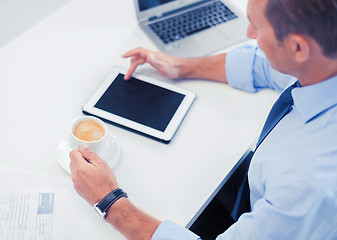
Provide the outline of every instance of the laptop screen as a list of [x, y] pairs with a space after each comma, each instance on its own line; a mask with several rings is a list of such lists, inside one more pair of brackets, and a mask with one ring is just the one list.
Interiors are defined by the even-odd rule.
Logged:
[[137, 1], [139, 2], [139, 7], [140, 11], [143, 11], [157, 6], [160, 5], [170, 2], [174, 1], [176, 0], [141, 0]]

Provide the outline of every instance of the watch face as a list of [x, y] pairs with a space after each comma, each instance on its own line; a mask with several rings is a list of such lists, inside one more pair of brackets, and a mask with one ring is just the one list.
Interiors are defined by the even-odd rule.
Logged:
[[107, 212], [102, 212], [100, 208], [98, 207], [97, 206], [98, 203], [97, 202], [94, 206], [94, 210], [95, 212], [100, 218], [105, 219], [106, 213]]
[[106, 212], [112, 204], [122, 197], [128, 197], [127, 195], [122, 189], [118, 188], [117, 188], [104, 197], [101, 201], [95, 204], [94, 207], [95, 212], [104, 220], [105, 220], [106, 214]]

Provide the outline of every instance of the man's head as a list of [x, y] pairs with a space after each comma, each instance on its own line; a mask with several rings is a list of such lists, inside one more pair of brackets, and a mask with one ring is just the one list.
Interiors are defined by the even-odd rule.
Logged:
[[[250, 22], [246, 35], [250, 38], [256, 39], [259, 46], [265, 53], [272, 67], [281, 72], [292, 75], [298, 78], [303, 86], [309, 84], [322, 80], [319, 76], [327, 78], [333, 74], [336, 74], [337, 68], [337, 0], [248, 0], [247, 14]], [[326, 72], [325, 77], [320, 73], [319, 69], [326, 66], [330, 69], [320, 69]]]
[[337, 0], [268, 0], [265, 12], [266, 17], [273, 27], [276, 37], [281, 44], [285, 38], [291, 34], [301, 34], [310, 37], [316, 41], [321, 48], [324, 55], [330, 58], [337, 58]]

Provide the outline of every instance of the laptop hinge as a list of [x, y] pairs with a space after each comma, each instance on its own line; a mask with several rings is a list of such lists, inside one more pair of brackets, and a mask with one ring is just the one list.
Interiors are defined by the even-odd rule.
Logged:
[[195, 3], [190, 4], [180, 8], [176, 9], [166, 12], [165, 11], [162, 15], [158, 16], [153, 16], [148, 19], [150, 21], [156, 20], [156, 19], [170, 15], [184, 10], [189, 8], [203, 4], [210, 1], [211, 0], [201, 0], [203, 1], [199, 1]]

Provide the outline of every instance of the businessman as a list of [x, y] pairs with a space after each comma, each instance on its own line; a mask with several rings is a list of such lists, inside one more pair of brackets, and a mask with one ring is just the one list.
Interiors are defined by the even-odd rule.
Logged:
[[[178, 58], [141, 48], [130, 51], [124, 57], [131, 57], [131, 66], [125, 79], [131, 76], [139, 64], [149, 63], [165, 76], [172, 78], [199, 78], [222, 81], [232, 86], [246, 91], [255, 92], [265, 88], [270, 88], [283, 92], [274, 107], [281, 102], [288, 105], [287, 110], [267, 135], [261, 134], [262, 140], [251, 161], [248, 174], [250, 211], [243, 214], [231, 227], [218, 237], [219, 240], [230, 239], [325, 239], [337, 239], [337, 49], [337, 0], [248, 0], [247, 13], [250, 22], [247, 32], [248, 37], [257, 40], [258, 48], [254, 46], [245, 46], [221, 55], [189, 59]], [[113, 199], [113, 204], [105, 210], [106, 220], [129, 239], [199, 239], [199, 237], [182, 227], [168, 220], [162, 222], [135, 208], [119, 187], [114, 175], [103, 160], [88, 148], [71, 151], [71, 169], [74, 186], [78, 193], [92, 205], [97, 203], [101, 206]], [[105, 197], [115, 189], [117, 192], [108, 198]], [[266, 126], [270, 115], [274, 114], [273, 109], [267, 119]]]

